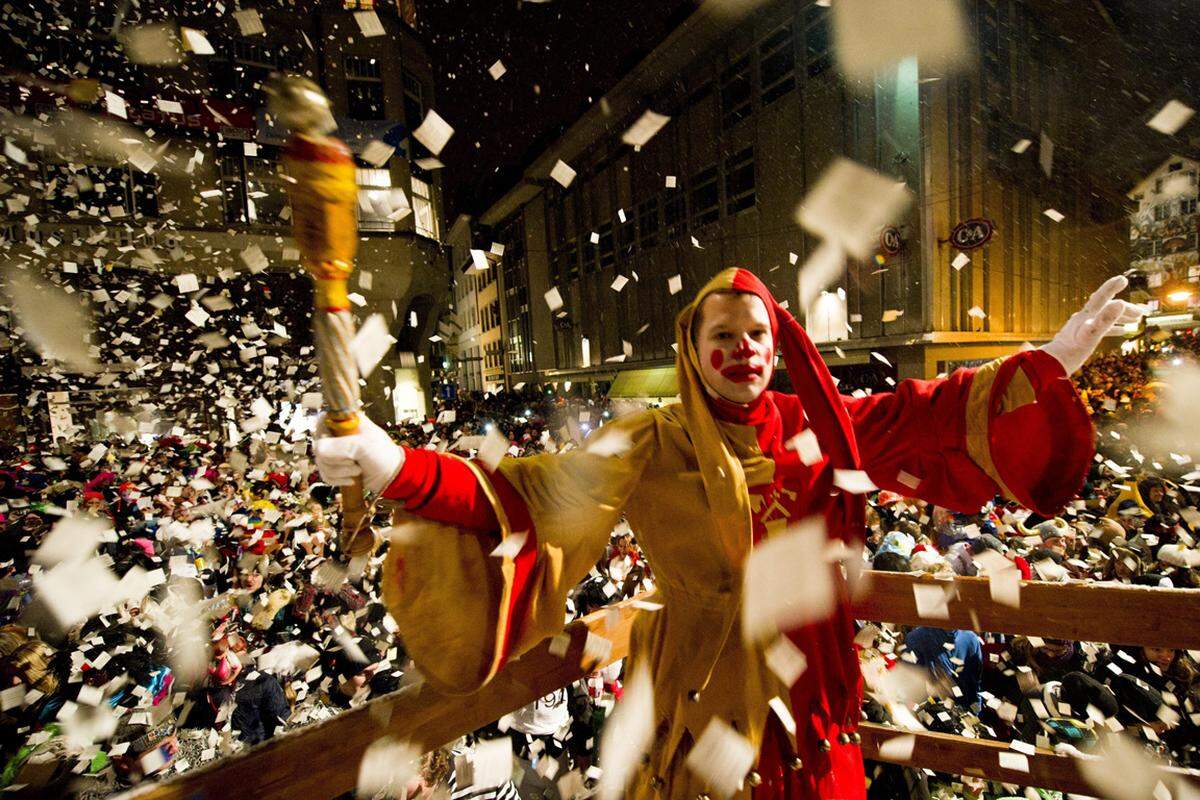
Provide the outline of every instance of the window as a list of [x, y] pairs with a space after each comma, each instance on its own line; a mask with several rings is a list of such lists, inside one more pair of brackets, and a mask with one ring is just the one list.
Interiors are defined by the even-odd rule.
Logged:
[[288, 200], [278, 161], [260, 146], [259, 155], [242, 157], [245, 192], [245, 204], [244, 221], [264, 225], [284, 225], [288, 217], [284, 210], [288, 207]]
[[638, 222], [640, 241], [640, 247], [644, 250], [657, 246], [659, 229], [658, 199], [654, 197], [642, 202], [638, 207]]
[[604, 269], [614, 266], [615, 260], [612, 223], [606, 223], [600, 227], [598, 251], [599, 251], [599, 265], [600, 269]]
[[358, 188], [358, 226], [360, 230], [390, 231], [394, 230], [391, 171], [384, 168], [357, 168], [356, 173]]
[[618, 256], [623, 259], [633, 254], [636, 244], [636, 221], [627, 215], [627, 222], [617, 224], [617, 242]]
[[124, 217], [128, 215], [158, 217], [158, 180], [156, 175], [125, 166], [102, 166], [92, 165], [80, 167], [62, 164], [46, 164], [44, 176], [46, 188], [44, 192], [47, 209], [73, 218], [82, 216], [95, 217], [105, 216]]
[[343, 8], [346, 10], [372, 10], [375, 8], [375, 4], [374, 0], [343, 0]]
[[721, 105], [723, 124], [726, 129], [731, 128], [752, 113], [753, 90], [750, 73], [750, 58], [747, 54], [738, 60], [724, 71], [721, 78]]
[[585, 275], [592, 274], [595, 272], [598, 248], [596, 243], [592, 243], [592, 234], [588, 233], [581, 250], [581, 273]]
[[564, 274], [567, 281], [576, 281], [579, 277], [579, 268], [578, 247], [575, 239], [568, 241], [564, 249], [563, 254]]
[[245, 188], [245, 178], [243, 158], [239, 153], [226, 153], [219, 158], [219, 170], [224, 210], [225, 221], [232, 223], [242, 223], [247, 222], [247, 214]]
[[725, 181], [726, 213], [730, 215], [752, 207], [756, 204], [754, 150], [750, 147], [728, 157], [725, 162]]
[[713, 85], [710, 80], [700, 86], [692, 90], [687, 97], [685, 102], [685, 106], [690, 108], [702, 102], [712, 94], [713, 90]]
[[1159, 204], [1154, 207], [1154, 219], [1157, 221], [1162, 221], [1168, 218], [1169, 214], [1169, 204]]
[[1163, 179], [1158, 177], [1155, 181], [1154, 188], [1154, 193], [1161, 193], [1163, 185]]
[[666, 235], [669, 240], [678, 238], [683, 232], [685, 225], [685, 201], [683, 191], [673, 189], [667, 191], [663, 204], [663, 225], [666, 230]]
[[363, 56], [347, 55], [345, 59], [345, 70], [347, 81], [347, 113], [350, 118], [360, 120], [381, 120], [386, 119], [383, 84], [380, 65], [377, 59]]
[[406, 123], [410, 129], [416, 129], [424, 119], [425, 113], [423, 99], [423, 88], [419, 78], [413, 73], [405, 68], [402, 72], [404, 89], [404, 111]]
[[699, 227], [709, 224], [718, 220], [720, 215], [720, 192], [717, 167], [714, 165], [694, 175], [691, 181], [690, 201], [691, 205], [691, 219], [693, 227]]
[[782, 97], [795, 88], [795, 55], [793, 39], [793, 30], [790, 23], [779, 28], [765, 39], [759, 46], [759, 77], [761, 101], [764, 107]]
[[437, 219], [434, 209], [430, 184], [414, 176], [411, 183], [412, 187], [412, 202], [415, 230], [418, 234], [433, 239], [438, 239]]
[[805, 53], [805, 60], [808, 76], [813, 77], [825, 71], [831, 64], [829, 49], [830, 43], [830, 36], [828, 8], [813, 5], [808, 7], [806, 14]]
[[1180, 214], [1187, 215], [1196, 213], [1197, 207], [1197, 198], [1185, 198], [1180, 201]]

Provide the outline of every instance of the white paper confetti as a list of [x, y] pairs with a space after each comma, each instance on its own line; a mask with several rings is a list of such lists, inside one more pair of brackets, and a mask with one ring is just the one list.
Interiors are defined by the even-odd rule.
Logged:
[[805, 624], [826, 618], [833, 611], [835, 600], [833, 569], [825, 558], [826, 532], [823, 519], [811, 518], [758, 544], [746, 561], [743, 580], [742, 629], [744, 641], [751, 642], [773, 640], [777, 635]]
[[413, 133], [413, 137], [430, 151], [434, 156], [439, 154], [454, 133], [453, 128], [435, 111], [430, 108], [421, 124]]
[[358, 368], [359, 375], [364, 378], [368, 377], [397, 340], [389, 333], [387, 323], [383, 315], [377, 313], [368, 318], [359, 329], [351, 343], [350, 349]]
[[719, 797], [729, 797], [738, 792], [746, 775], [754, 765], [757, 754], [753, 744], [720, 718], [713, 717], [689, 753], [685, 762], [687, 767]]
[[1157, 131], [1166, 135], [1174, 135], [1189, 121], [1194, 114], [1194, 109], [1177, 100], [1171, 99], [1147, 122], [1148, 126]]
[[797, 221], [807, 231], [836, 244], [856, 258], [868, 260], [878, 243], [878, 230], [898, 220], [911, 202], [911, 194], [904, 183], [844, 158], [838, 158], [824, 172], [797, 209]]
[[670, 121], [670, 117], [660, 114], [648, 109], [641, 116], [635, 123], [622, 134], [622, 141], [626, 144], [638, 147], [644, 146], [648, 142]]
[[563, 161], [559, 159], [550, 172], [550, 177], [557, 182], [564, 188], [568, 188], [576, 176], [576, 171]]

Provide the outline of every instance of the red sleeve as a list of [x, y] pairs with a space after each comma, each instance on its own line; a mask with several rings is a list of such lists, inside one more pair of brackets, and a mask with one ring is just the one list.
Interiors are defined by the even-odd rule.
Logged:
[[974, 512], [996, 495], [1003, 495], [1048, 517], [1057, 513], [1082, 488], [1094, 451], [1094, 434], [1088, 414], [1059, 361], [1042, 350], [1029, 350], [975, 369], [961, 369], [942, 380], [904, 380], [895, 391], [861, 398], [843, 398], [853, 424], [864, 468], [877, 486], [960, 511]]
[[961, 368], [945, 379], [901, 381], [894, 392], [874, 394], [860, 398], [842, 397], [853, 425], [863, 467], [876, 486], [910, 497], [914, 496], [959, 511], [974, 512], [997, 494], [997, 487], [988, 475], [974, 463], [967, 451], [965, 433], [965, 412], [974, 370]]
[[498, 529], [498, 521], [489, 499], [470, 468], [461, 460], [429, 450], [405, 448], [405, 461], [397, 476], [381, 495], [386, 498], [403, 502], [406, 511], [428, 519], [482, 532], [490, 532]]
[[[403, 502], [406, 511], [428, 519], [483, 533], [497, 533], [501, 527], [490, 499], [471, 468], [463, 460], [428, 450], [405, 448], [405, 462], [396, 477], [383, 493], [383, 497]], [[502, 658], [506, 659], [513, 640], [526, 613], [530, 599], [531, 576], [538, 552], [536, 535], [527, 506], [508, 480], [498, 472], [490, 472], [488, 478], [504, 510], [511, 532], [527, 531], [527, 538], [514, 560], [513, 586], [510, 595], [508, 620]]]

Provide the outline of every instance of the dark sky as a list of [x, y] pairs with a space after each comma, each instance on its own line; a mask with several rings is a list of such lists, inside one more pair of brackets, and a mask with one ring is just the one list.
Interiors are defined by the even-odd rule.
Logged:
[[[426, 39], [435, 71], [436, 93], [434, 106], [456, 131], [440, 158], [448, 165], [444, 176], [449, 220], [459, 213], [479, 214], [517, 180], [523, 168], [685, 18], [696, 5], [693, 0], [555, 0], [546, 4], [512, 0], [418, 0], [418, 28]], [[487, 70], [499, 58], [509, 70], [499, 81], [493, 80]]]

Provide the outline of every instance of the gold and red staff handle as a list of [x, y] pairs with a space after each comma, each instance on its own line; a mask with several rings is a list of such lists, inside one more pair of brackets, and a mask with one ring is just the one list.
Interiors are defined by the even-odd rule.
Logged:
[[[328, 100], [318, 85], [301, 76], [276, 76], [267, 87], [270, 112], [292, 131], [285, 148], [283, 162], [289, 178], [288, 190], [291, 203], [293, 230], [303, 265], [315, 281], [313, 328], [325, 409], [325, 423], [333, 436], [347, 436], [358, 432], [361, 402], [357, 364], [350, 349], [356, 327], [349, 306], [347, 286], [357, 246], [357, 186], [354, 161], [345, 143], [327, 134], [335, 128]], [[341, 488], [342, 516], [341, 552], [353, 556], [372, 552], [375, 543], [360, 478]]]

